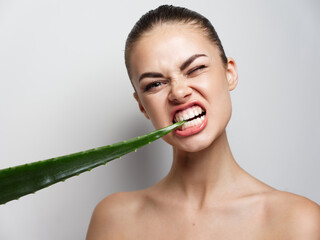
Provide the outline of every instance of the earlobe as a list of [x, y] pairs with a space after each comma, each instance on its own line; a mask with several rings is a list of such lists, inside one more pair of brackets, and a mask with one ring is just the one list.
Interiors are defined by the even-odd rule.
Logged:
[[229, 91], [232, 91], [237, 86], [238, 80], [238, 76], [236, 63], [235, 63], [234, 59], [229, 57], [228, 60], [226, 74], [227, 79], [229, 87]]
[[144, 114], [147, 119], [150, 119], [143, 106], [141, 103], [139, 98], [136, 92], [134, 92], [133, 95], [138, 104], [140, 111]]

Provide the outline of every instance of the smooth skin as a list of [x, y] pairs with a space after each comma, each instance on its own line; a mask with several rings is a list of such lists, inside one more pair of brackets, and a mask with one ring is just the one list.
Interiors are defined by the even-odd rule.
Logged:
[[[303, 197], [285, 192], [279, 191], [259, 181], [241, 169], [234, 159], [229, 146], [225, 129], [231, 117], [231, 108], [230, 92], [236, 87], [238, 80], [236, 64], [232, 58], [228, 58], [227, 66], [222, 62], [218, 48], [199, 30], [187, 24], [176, 24], [164, 24], [157, 26], [142, 37], [136, 44], [131, 53], [130, 64], [131, 62], [130, 77], [135, 89], [134, 95], [141, 111], [153, 124], [156, 129], [172, 124], [171, 114], [175, 107], [197, 100], [205, 107], [208, 120], [206, 127], [199, 133], [184, 137], [179, 136], [173, 132], [165, 136], [164, 140], [173, 146], [173, 163], [170, 171], [164, 179], [152, 187], [139, 191], [112, 194], [100, 202], [94, 210], [87, 235], [87, 240], [118, 239], [180, 239], [216, 239], [245, 239], [320, 240], [320, 209], [317, 204]], [[181, 66], [194, 55], [199, 55], [185, 69], [181, 70]], [[139, 81], [143, 74], [152, 72], [146, 76]]]

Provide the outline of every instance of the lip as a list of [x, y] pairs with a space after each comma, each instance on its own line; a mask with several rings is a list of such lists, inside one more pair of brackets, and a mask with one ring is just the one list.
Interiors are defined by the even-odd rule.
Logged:
[[[185, 137], [195, 134], [202, 131], [205, 127], [206, 126], [208, 121], [207, 116], [207, 114], [206, 113], [204, 121], [199, 125], [198, 125], [191, 127], [188, 128], [184, 130], [182, 130], [179, 128], [174, 131], [178, 136]], [[176, 113], [176, 112], [181, 111], [188, 108], [194, 106], [192, 105], [197, 105], [204, 109], [206, 111], [207, 111], [203, 104], [199, 101], [197, 100], [193, 100], [183, 105], [180, 105], [174, 108], [171, 114], [171, 121], [173, 122], [174, 117]]]
[[171, 114], [171, 121], [173, 124], [174, 115], [177, 113], [175, 112], [181, 111], [193, 106], [194, 105], [198, 105], [202, 108], [206, 110], [202, 103], [200, 101], [196, 100], [193, 100], [185, 104], [181, 105], [178, 106], [174, 108]]

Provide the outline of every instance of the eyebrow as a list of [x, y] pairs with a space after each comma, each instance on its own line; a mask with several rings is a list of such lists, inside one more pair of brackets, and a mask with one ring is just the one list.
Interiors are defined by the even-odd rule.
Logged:
[[147, 73], [143, 73], [139, 78], [139, 82], [144, 78], [149, 78], [147, 77], [152, 78], [159, 78], [164, 77], [163, 74], [155, 72], [145, 72]]
[[[194, 60], [200, 57], [207, 57], [207, 55], [203, 54], [195, 54], [190, 57], [180, 66], [180, 70], [182, 71], [188, 67]], [[138, 80], [139, 82], [144, 78], [159, 78], [164, 77], [163, 74], [155, 72], [146, 72], [141, 75]]]
[[188, 67], [194, 60], [200, 57], [207, 57], [207, 55], [203, 54], [197, 54], [193, 55], [190, 57], [180, 66], [180, 70], [182, 71]]

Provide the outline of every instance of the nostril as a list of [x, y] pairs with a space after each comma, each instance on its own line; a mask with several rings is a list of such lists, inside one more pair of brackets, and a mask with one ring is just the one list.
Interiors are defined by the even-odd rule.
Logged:
[[172, 87], [170, 92], [169, 95], [169, 99], [170, 101], [175, 103], [184, 102], [189, 99], [192, 93], [192, 89], [189, 87], [183, 84], [179, 84], [181, 85], [174, 86]]

